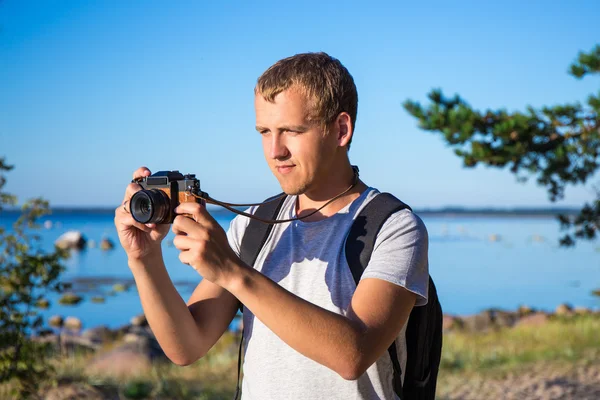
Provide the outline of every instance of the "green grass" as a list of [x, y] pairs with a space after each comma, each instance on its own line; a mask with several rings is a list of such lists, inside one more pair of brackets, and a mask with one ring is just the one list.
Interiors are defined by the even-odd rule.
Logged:
[[[441, 368], [437, 387], [447, 391], [456, 386], [464, 385], [467, 380], [479, 381], [516, 373], [540, 366], [547, 368], [566, 368], [584, 363], [598, 363], [600, 359], [600, 315], [587, 315], [552, 319], [542, 326], [508, 328], [486, 333], [451, 332], [444, 336]], [[131, 378], [89, 375], [85, 373], [85, 366], [89, 363], [90, 355], [83, 354], [55, 359], [55, 372], [52, 383], [71, 382], [85, 383], [122, 399], [232, 399], [235, 388], [237, 373], [237, 348], [239, 336], [228, 334], [219, 341], [206, 357], [187, 367], [179, 367], [170, 363], [156, 364], [149, 373]], [[0, 385], [0, 399], [9, 399], [10, 385]]]
[[487, 333], [479, 333], [452, 332], [444, 335], [441, 370], [446, 373], [469, 372], [479, 372], [509, 370], [520, 366], [538, 362], [595, 360], [600, 357], [600, 316], [595, 315], [553, 318], [542, 326], [527, 326], [503, 329]]

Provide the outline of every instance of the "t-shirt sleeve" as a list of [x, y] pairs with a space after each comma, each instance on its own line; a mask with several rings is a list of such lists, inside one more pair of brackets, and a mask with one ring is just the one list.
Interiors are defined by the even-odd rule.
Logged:
[[[237, 215], [230, 223], [229, 229], [227, 231], [227, 235], [228, 241], [230, 246], [238, 257], [240, 256], [241, 244], [244, 233], [249, 223], [250, 218], [241, 215]], [[256, 205], [245, 210], [246, 213], [253, 214], [256, 210]]]
[[403, 287], [417, 295], [415, 306], [421, 306], [427, 304], [429, 281], [428, 258], [428, 233], [422, 220], [409, 210], [401, 210], [389, 217], [382, 227], [376, 238], [372, 255], [370, 261], [360, 279], [371, 278], [381, 279]]

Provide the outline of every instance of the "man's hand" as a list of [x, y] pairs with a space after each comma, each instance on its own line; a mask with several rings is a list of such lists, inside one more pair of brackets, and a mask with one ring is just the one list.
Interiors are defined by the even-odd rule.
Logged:
[[[114, 220], [121, 245], [125, 250], [130, 261], [136, 260], [141, 260], [150, 255], [160, 254], [161, 248], [161, 242], [168, 232], [169, 228], [167, 224], [143, 224], [134, 220], [130, 212], [130, 200], [134, 193], [142, 189], [141, 186], [135, 183], [130, 183], [127, 187], [125, 194], [123, 203], [115, 209], [115, 216]], [[133, 179], [139, 179], [151, 175], [150, 170], [145, 167], [141, 167], [133, 173]]]
[[[173, 242], [174, 246], [181, 251], [179, 258], [182, 263], [192, 266], [203, 278], [221, 286], [230, 279], [235, 266], [241, 264], [240, 260], [230, 247], [225, 232], [222, 228], [207, 211], [203, 205], [196, 203], [190, 203], [186, 202], [179, 205], [174, 211], [179, 215], [175, 218], [172, 229], [176, 236]], [[180, 214], [188, 214], [186, 216]]]

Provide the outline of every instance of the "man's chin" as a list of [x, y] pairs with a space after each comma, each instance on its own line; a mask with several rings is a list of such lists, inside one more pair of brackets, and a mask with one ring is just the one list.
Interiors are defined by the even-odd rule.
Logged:
[[299, 195], [303, 194], [306, 190], [306, 188], [287, 184], [283, 182], [280, 180], [279, 182], [282, 190], [285, 194], [290, 195]]

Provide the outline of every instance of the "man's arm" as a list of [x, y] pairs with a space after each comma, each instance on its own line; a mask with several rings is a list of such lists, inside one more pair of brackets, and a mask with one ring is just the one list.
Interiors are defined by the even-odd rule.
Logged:
[[[179, 215], [175, 218], [172, 229], [176, 236], [173, 243], [181, 252], [178, 259], [192, 267], [207, 280], [223, 288], [237, 298], [260, 320], [286, 343], [300, 353], [333, 370], [346, 379], [356, 379], [385, 352], [397, 336], [406, 322], [419, 293], [426, 293], [415, 283], [413, 275], [426, 278], [426, 235], [413, 223], [408, 220], [404, 231], [399, 229], [380, 230], [381, 239], [353, 296], [346, 315], [340, 315], [317, 306], [293, 294], [257, 271], [244, 264], [229, 245], [225, 232], [201, 205], [183, 202], [175, 211], [179, 214], [190, 214], [194, 219]], [[391, 268], [397, 268], [398, 282], [392, 283], [383, 279]], [[405, 235], [403, 241], [399, 242], [397, 238]]]
[[177, 291], [172, 282], [165, 267], [161, 254], [147, 258], [152, 261], [130, 261], [130, 267], [133, 273], [145, 315], [152, 330], [163, 350], [169, 359], [177, 365], [189, 365], [205, 355], [226, 330], [236, 314], [238, 302], [236, 298], [222, 288], [206, 280], [201, 281], [186, 304]]
[[387, 349], [395, 339], [406, 322], [417, 296], [403, 287], [378, 279], [363, 279], [356, 289], [346, 316], [340, 315], [319, 307], [294, 295], [255, 270], [239, 263], [229, 281], [224, 282], [223, 286], [242, 302], [251, 312], [288, 345], [307, 357], [333, 370], [345, 379], [354, 380], [361, 376]]

